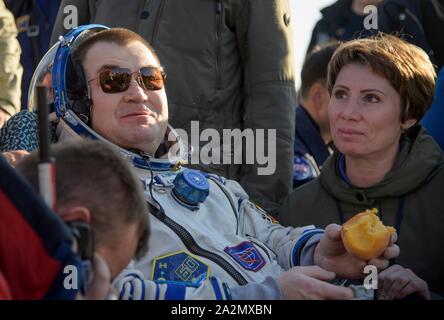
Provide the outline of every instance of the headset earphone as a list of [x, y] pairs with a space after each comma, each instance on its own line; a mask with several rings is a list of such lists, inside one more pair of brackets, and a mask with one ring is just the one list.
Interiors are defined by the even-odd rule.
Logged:
[[72, 110], [79, 119], [89, 126], [91, 125], [91, 99], [87, 81], [81, 63], [73, 56], [73, 52], [80, 42], [86, 38], [93, 32], [110, 29], [103, 25], [95, 24], [91, 24], [78, 27], [73, 29], [64, 36], [59, 39], [60, 44], [57, 49], [52, 70], [52, 86], [55, 110], [58, 117], [63, 117], [68, 110]]
[[83, 285], [81, 289], [82, 293], [86, 293], [89, 289], [92, 283], [94, 275], [93, 270], [94, 241], [93, 232], [91, 227], [88, 223], [81, 221], [71, 221], [66, 223], [70, 229], [72, 234], [76, 241], [77, 247], [77, 252], [82, 262], [83, 271], [82, 273]]
[[93, 237], [93, 233], [90, 225], [85, 222], [79, 221], [71, 221], [66, 223], [69, 227], [75, 239], [76, 239], [78, 252], [82, 260], [92, 260], [94, 251]]
[[76, 58], [71, 55], [68, 58], [67, 71], [66, 76], [68, 77], [67, 82], [67, 93], [69, 100], [71, 110], [86, 124], [91, 127], [92, 122], [91, 109], [92, 105], [92, 101], [90, 96], [90, 92], [83, 68], [80, 63], [80, 61], [76, 61]]

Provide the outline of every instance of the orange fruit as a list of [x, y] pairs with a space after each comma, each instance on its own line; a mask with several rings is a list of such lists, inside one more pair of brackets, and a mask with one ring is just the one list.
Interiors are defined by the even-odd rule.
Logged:
[[362, 260], [367, 261], [377, 257], [383, 253], [390, 243], [391, 235], [395, 233], [396, 229], [392, 227], [387, 227], [382, 223], [377, 215], [378, 210], [375, 208], [358, 214], [354, 216], [345, 223], [343, 224], [341, 232], [342, 240], [345, 247], [349, 253]]

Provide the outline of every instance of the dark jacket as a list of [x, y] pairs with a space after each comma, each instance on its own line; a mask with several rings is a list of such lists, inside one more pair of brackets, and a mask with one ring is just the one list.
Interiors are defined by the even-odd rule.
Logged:
[[[396, 33], [401, 33], [403, 38], [412, 43], [420, 47], [429, 54], [432, 61], [440, 67], [444, 64], [444, 52], [438, 54], [431, 49], [436, 51], [438, 47], [442, 49], [442, 38], [441, 32], [444, 25], [444, 21], [440, 21], [430, 0], [386, 0], [379, 6], [378, 15], [379, 30], [383, 32], [391, 34]], [[438, 24], [428, 25], [432, 18]], [[431, 47], [432, 42], [436, 48]], [[434, 44], [437, 41], [440, 45]], [[435, 36], [439, 40], [434, 40]]]
[[421, 123], [427, 130], [429, 134], [433, 137], [444, 151], [444, 128], [442, 124], [444, 120], [444, 67], [442, 67], [439, 73], [437, 78], [433, 104], [430, 108], [426, 113], [421, 121]]
[[442, 295], [444, 294], [444, 276], [443, 272], [444, 260], [444, 204], [443, 197], [444, 175], [444, 156], [443, 152], [432, 138], [424, 133], [419, 125], [409, 131], [409, 137], [402, 140], [400, 150], [392, 170], [386, 175], [382, 181], [369, 188], [358, 188], [348, 184], [340, 177], [340, 154], [336, 153], [327, 160], [319, 177], [294, 191], [286, 200], [281, 210], [281, 220], [284, 225], [301, 225], [314, 224], [319, 227], [324, 227], [332, 222], [340, 224], [358, 213], [370, 208], [378, 208], [380, 216], [384, 224], [396, 227], [399, 235], [399, 244], [401, 252], [395, 263], [411, 269], [429, 284], [430, 290]]
[[315, 25], [307, 52], [308, 53], [312, 50], [315, 45], [321, 45], [334, 40], [347, 41], [362, 36], [366, 36], [372, 34], [373, 31], [365, 30], [363, 23], [365, 16], [359, 16], [351, 10], [352, 0], [338, 0], [331, 5], [321, 10], [322, 17]]
[[[79, 257], [73, 251], [73, 245], [74, 239], [70, 230], [56, 214], [49, 208], [41, 197], [21, 175], [9, 165], [0, 154], [0, 272], [10, 290], [12, 298], [17, 300], [56, 299], [75, 299], [79, 291], [77, 288], [83, 288], [83, 268]], [[78, 287], [69, 288], [64, 285], [67, 275], [64, 269], [68, 266], [76, 268], [79, 276]]]
[[5, 0], [5, 4], [14, 15], [18, 30], [18, 38], [22, 51], [20, 62], [23, 67], [23, 77], [21, 85], [22, 92], [21, 99], [21, 109], [27, 109], [27, 102], [29, 86], [34, 72], [41, 59], [48, 49], [52, 30], [61, 0]]
[[294, 156], [293, 181], [293, 187], [295, 188], [319, 176], [322, 165], [331, 153], [331, 149], [323, 141], [319, 128], [315, 122], [310, 116], [303, 106], [299, 105], [296, 109]]
[[13, 15], [5, 6], [3, 0], [0, 0], [0, 110], [11, 116], [20, 111], [20, 96], [21, 92], [20, 87], [23, 70], [20, 64], [20, 58], [21, 50], [20, 45], [16, 38], [17, 36], [17, 30]]
[[[78, 24], [99, 23], [112, 27], [124, 27], [139, 33], [153, 46], [166, 70], [166, 88], [169, 104], [170, 122], [174, 128], [185, 129], [190, 137], [191, 120], [199, 121], [199, 130], [214, 128], [222, 135], [224, 129], [276, 129], [276, 173], [268, 176], [257, 176], [257, 165], [206, 165], [205, 170], [239, 181], [253, 199], [266, 209], [275, 211], [278, 203], [291, 191], [292, 160], [294, 137], [294, 107], [296, 103], [291, 27], [290, 8], [287, 0], [169, 0], [133, 1], [111, 0], [104, 1], [90, 0], [63, 0], [60, 8], [72, 4], [78, 8]], [[53, 33], [52, 42], [67, 31], [63, 27], [64, 14], [60, 10]]]

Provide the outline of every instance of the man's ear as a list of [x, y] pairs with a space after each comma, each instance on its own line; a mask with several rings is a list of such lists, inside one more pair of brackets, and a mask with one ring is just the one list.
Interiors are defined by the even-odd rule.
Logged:
[[312, 102], [312, 105], [315, 107], [316, 111], [321, 111], [319, 110], [323, 108], [325, 99], [326, 99], [326, 95], [327, 91], [325, 87], [321, 82], [317, 81], [311, 87], [309, 91], [309, 96]]
[[61, 218], [66, 222], [77, 221], [86, 222], [84, 223], [90, 224], [91, 222], [91, 214], [89, 209], [83, 206], [73, 206], [67, 205], [69, 206], [63, 206], [56, 209], [56, 211]]

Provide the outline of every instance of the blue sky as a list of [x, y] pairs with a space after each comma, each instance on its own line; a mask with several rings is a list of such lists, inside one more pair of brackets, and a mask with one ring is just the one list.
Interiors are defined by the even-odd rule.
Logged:
[[327, 6], [336, 1], [334, 0], [289, 0], [291, 7], [291, 22], [293, 29], [294, 47], [295, 53], [296, 77], [297, 87], [299, 87], [300, 79], [300, 73], [303, 61], [310, 39], [312, 30], [314, 25], [321, 16], [319, 10], [326, 6]]

